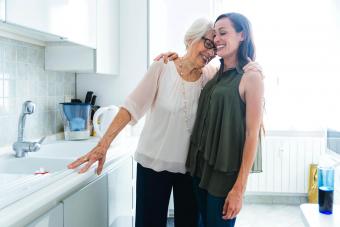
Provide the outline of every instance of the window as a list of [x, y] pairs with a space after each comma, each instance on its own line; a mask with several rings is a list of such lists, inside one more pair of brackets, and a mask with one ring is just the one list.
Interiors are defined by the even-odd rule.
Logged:
[[288, 0], [282, 1], [260, 0], [255, 1], [249, 0], [214, 0], [214, 19], [222, 13], [231, 12], [238, 12], [244, 14], [252, 22], [257, 53], [257, 61], [262, 65], [265, 75], [265, 95], [266, 101], [265, 126], [267, 130], [318, 130], [327, 127], [339, 128], [340, 124], [340, 72], [337, 68], [340, 63], [339, 53], [340, 49], [340, 3], [335, 0]]
[[340, 2], [336, 0], [287, 0], [283, 1], [261, 0], [197, 0], [193, 1], [171, 0], [150, 0], [150, 30], [149, 45], [150, 61], [161, 52], [172, 50], [182, 54], [184, 50], [183, 38], [186, 30], [193, 21], [201, 16], [213, 20], [222, 13], [231, 12], [240, 12], [249, 18], [253, 26], [254, 35], [257, 52], [257, 60], [263, 66], [265, 77], [265, 95], [266, 101], [265, 124], [266, 130], [296, 130], [311, 131], [323, 129], [327, 127], [340, 128], [340, 71], [339, 67], [340, 63], [340, 20]]

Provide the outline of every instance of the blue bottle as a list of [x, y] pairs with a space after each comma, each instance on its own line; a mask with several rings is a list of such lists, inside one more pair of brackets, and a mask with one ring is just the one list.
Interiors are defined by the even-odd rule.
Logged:
[[319, 166], [318, 169], [318, 196], [319, 212], [327, 215], [332, 214], [333, 210], [334, 189], [334, 169], [333, 167], [329, 167]]

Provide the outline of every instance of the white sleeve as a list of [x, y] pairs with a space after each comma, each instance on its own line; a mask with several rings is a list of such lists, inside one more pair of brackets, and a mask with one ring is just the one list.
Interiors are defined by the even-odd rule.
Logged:
[[132, 125], [136, 124], [139, 119], [144, 116], [144, 115], [150, 108], [154, 101], [157, 94], [158, 88], [158, 83], [160, 75], [161, 75], [164, 64], [161, 60], [153, 63], [149, 68], [145, 75], [134, 90], [126, 99], [124, 103], [121, 107], [125, 108], [131, 114], [131, 118], [130, 124]]

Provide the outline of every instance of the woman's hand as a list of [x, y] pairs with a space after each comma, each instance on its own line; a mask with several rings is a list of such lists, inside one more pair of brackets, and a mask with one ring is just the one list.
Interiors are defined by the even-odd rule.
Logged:
[[162, 58], [163, 58], [163, 62], [166, 64], [168, 61], [172, 61], [178, 58], [178, 54], [175, 52], [165, 52], [167, 53], [162, 53], [155, 58], [154, 61], [158, 61]]
[[250, 59], [249, 63], [244, 66], [243, 69], [244, 72], [248, 72], [253, 71], [258, 72], [262, 75], [262, 79], [263, 77], [264, 79], [263, 70], [260, 64], [251, 60], [250, 58], [249, 61]]
[[231, 219], [235, 218], [237, 216], [241, 209], [242, 208], [243, 196], [242, 190], [238, 190], [234, 188], [232, 188], [232, 189], [228, 194], [224, 204], [222, 213], [222, 217], [224, 220]]
[[86, 163], [84, 167], [82, 167], [79, 171], [79, 173], [85, 173], [97, 160], [98, 162], [98, 166], [96, 172], [99, 176], [101, 174], [105, 162], [107, 150], [107, 148], [100, 143], [98, 143], [98, 145], [91, 150], [91, 151], [77, 159], [77, 160], [69, 164], [68, 167], [69, 169], [73, 169], [85, 163]]

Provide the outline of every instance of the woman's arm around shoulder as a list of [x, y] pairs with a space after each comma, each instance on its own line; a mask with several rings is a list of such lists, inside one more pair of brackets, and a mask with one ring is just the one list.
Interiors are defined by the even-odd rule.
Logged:
[[205, 65], [203, 69], [203, 73], [206, 77], [209, 81], [210, 80], [215, 76], [219, 69], [219, 65], [218, 67], [215, 62], [210, 61], [207, 65]]
[[259, 71], [250, 70], [245, 72], [241, 80], [239, 88], [240, 95], [242, 99], [246, 104], [252, 101], [253, 100], [258, 100], [263, 101], [264, 89], [264, 78], [261, 72]]

